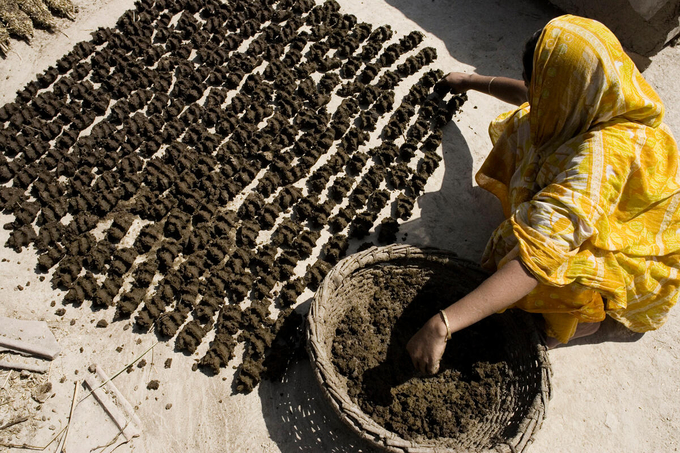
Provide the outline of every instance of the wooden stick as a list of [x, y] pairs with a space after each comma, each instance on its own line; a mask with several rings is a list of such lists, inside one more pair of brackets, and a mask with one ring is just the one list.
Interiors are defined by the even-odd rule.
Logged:
[[44, 363], [34, 363], [14, 362], [10, 362], [6, 360], [0, 360], [0, 367], [4, 368], [20, 370], [24, 370], [41, 373], [45, 373], [49, 370], [49, 366]]
[[113, 399], [108, 397], [105, 391], [101, 389], [101, 385], [96, 385], [98, 384], [92, 376], [87, 376], [85, 380], [86, 385], [92, 389], [91, 393], [123, 434], [128, 441], [142, 434], [139, 426], [141, 422], [137, 416], [129, 403], [105, 375], [101, 368], [97, 366], [96, 375], [102, 380], [106, 382], [106, 391], [112, 393], [118, 405], [115, 404]]
[[48, 347], [42, 345], [5, 337], [0, 337], [0, 346], [17, 351], [28, 353], [32, 355], [52, 360], [58, 355], [59, 351]]

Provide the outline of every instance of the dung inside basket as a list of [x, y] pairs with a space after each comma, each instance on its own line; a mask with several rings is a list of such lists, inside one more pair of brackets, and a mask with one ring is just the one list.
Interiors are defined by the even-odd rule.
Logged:
[[[494, 372], [496, 363], [489, 365], [485, 360], [501, 362], [503, 375], [499, 385], [490, 393], [481, 410], [469, 419], [461, 419], [461, 430], [451, 437], [433, 437], [431, 433], [404, 433], [393, 420], [382, 418], [386, 410], [374, 410], [362, 400], [357, 387], [347, 376], [355, 366], [362, 371], [362, 385], [370, 387], [369, 373], [380, 374], [380, 379], [400, 373], [398, 369], [380, 370], [391, 360], [397, 359], [407, 369], [412, 367], [404, 349], [404, 338], [399, 339], [399, 328], [409, 336], [414, 332], [408, 324], [421, 323], [440, 309], [431, 300], [447, 305], [468, 293], [488, 276], [475, 265], [456, 258], [449, 252], [398, 245], [379, 248], [374, 248], [345, 259], [330, 272], [314, 298], [309, 316], [308, 347], [317, 378], [328, 400], [343, 420], [364, 439], [385, 450], [398, 452], [435, 451], [523, 451], [542, 422], [550, 390], [547, 354], [530, 315], [514, 310], [487, 318], [480, 325], [462, 332], [450, 342], [446, 350], [455, 349], [455, 344], [482, 344], [487, 334], [494, 337], [488, 340], [498, 345], [490, 356], [481, 356], [480, 361], [486, 364], [481, 373]], [[370, 319], [380, 311], [379, 318], [392, 317], [394, 325], [386, 341], [363, 342], [357, 350], [349, 352], [342, 349], [348, 342], [334, 348], [335, 335], [347, 338], [348, 320]], [[442, 370], [434, 379], [449, 385], [442, 377], [449, 377], [455, 371], [447, 368], [447, 353], [442, 360]], [[409, 380], [405, 382], [391, 382], [398, 393], [402, 387], [432, 382]], [[397, 308], [390, 314], [386, 304], [376, 306], [376, 300], [405, 305], [403, 313]], [[377, 339], [384, 328], [374, 318], [374, 326], [366, 325], [359, 329], [370, 329]], [[362, 350], [370, 352], [378, 348], [381, 363], [369, 363], [372, 355], [362, 356]], [[460, 377], [460, 385], [479, 370], [466, 370]], [[380, 399], [391, 396], [371, 393], [370, 398]], [[481, 391], [478, 384], [470, 384], [475, 392]], [[369, 392], [380, 388], [380, 380]], [[347, 361], [338, 360], [347, 352]], [[405, 412], [418, 410], [407, 406]], [[448, 297], [431, 297], [439, 293]], [[423, 417], [437, 418], [431, 413]], [[456, 387], [466, 392], [467, 387]]]

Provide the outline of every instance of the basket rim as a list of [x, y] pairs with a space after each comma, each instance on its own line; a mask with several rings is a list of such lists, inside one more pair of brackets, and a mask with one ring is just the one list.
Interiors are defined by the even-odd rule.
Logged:
[[[472, 261], [457, 256], [455, 252], [429, 247], [420, 247], [404, 244], [393, 244], [380, 247], [375, 246], [344, 258], [331, 269], [313, 296], [307, 318], [306, 345], [316, 380], [326, 400], [341, 419], [351, 430], [374, 446], [386, 451], [401, 453], [457, 453], [461, 451], [435, 442], [429, 443], [407, 440], [381, 426], [361, 410], [359, 406], [352, 401], [341, 386], [335, 368], [323, 347], [323, 340], [320, 330], [322, 319], [324, 302], [353, 274], [366, 268], [398, 261], [430, 262], [445, 265], [455, 264], [476, 271], [485, 276], [490, 275]], [[528, 413], [514, 437], [496, 445], [491, 449], [476, 450], [480, 453], [505, 451], [510, 452], [521, 452], [532, 442], [543, 421], [552, 391], [551, 384], [551, 369], [547, 355], [547, 349], [536, 332], [536, 354], [541, 374], [539, 391], [531, 405]]]

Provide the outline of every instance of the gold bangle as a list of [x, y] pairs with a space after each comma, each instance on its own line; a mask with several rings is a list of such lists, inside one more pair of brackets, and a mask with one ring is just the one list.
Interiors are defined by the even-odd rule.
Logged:
[[491, 78], [488, 84], [487, 91], [488, 94], [491, 95], [491, 85], [493, 81], [498, 77], [495, 76]]
[[446, 341], [450, 340], [451, 338], [451, 334], [449, 322], [447, 316], [443, 310], [440, 310], [439, 313], [445, 325], [447, 333], [446, 336]]

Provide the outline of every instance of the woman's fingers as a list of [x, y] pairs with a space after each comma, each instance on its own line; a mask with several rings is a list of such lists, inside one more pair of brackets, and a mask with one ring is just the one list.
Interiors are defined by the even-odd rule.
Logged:
[[455, 72], [450, 72], [435, 85], [434, 89], [436, 93], [443, 95], [450, 91], [455, 94], [458, 94], [466, 91], [469, 89], [468, 84], [470, 78], [470, 74]]
[[446, 334], [444, 329], [443, 333], [439, 323], [442, 323], [438, 316], [429, 320], [409, 341], [406, 347], [415, 369], [419, 372], [425, 374], [435, 374], [439, 368], [439, 363], [446, 347]]
[[450, 86], [449, 88], [448, 84], [445, 79], [441, 79], [443, 80], [438, 81], [433, 88], [434, 92], [443, 97], [444, 96], [450, 91]]
[[413, 366], [417, 372], [424, 373], [425, 367], [425, 361], [423, 356], [420, 350], [420, 345], [418, 344], [417, 333], [407, 344], [406, 348], [411, 358]]
[[437, 360], [437, 361], [430, 363], [427, 368], [427, 373], [431, 375], [435, 374], [438, 372], [439, 368], [440, 360]]
[[412, 357], [412, 362], [414, 367], [416, 371], [422, 374], [435, 374], [438, 370], [439, 366], [438, 362], [431, 362], [424, 358], [416, 358]]
[[412, 356], [412, 362], [414, 367], [419, 373], [429, 375], [436, 374], [439, 370], [441, 357], [431, 356], [426, 355], [421, 357], [416, 357]]

